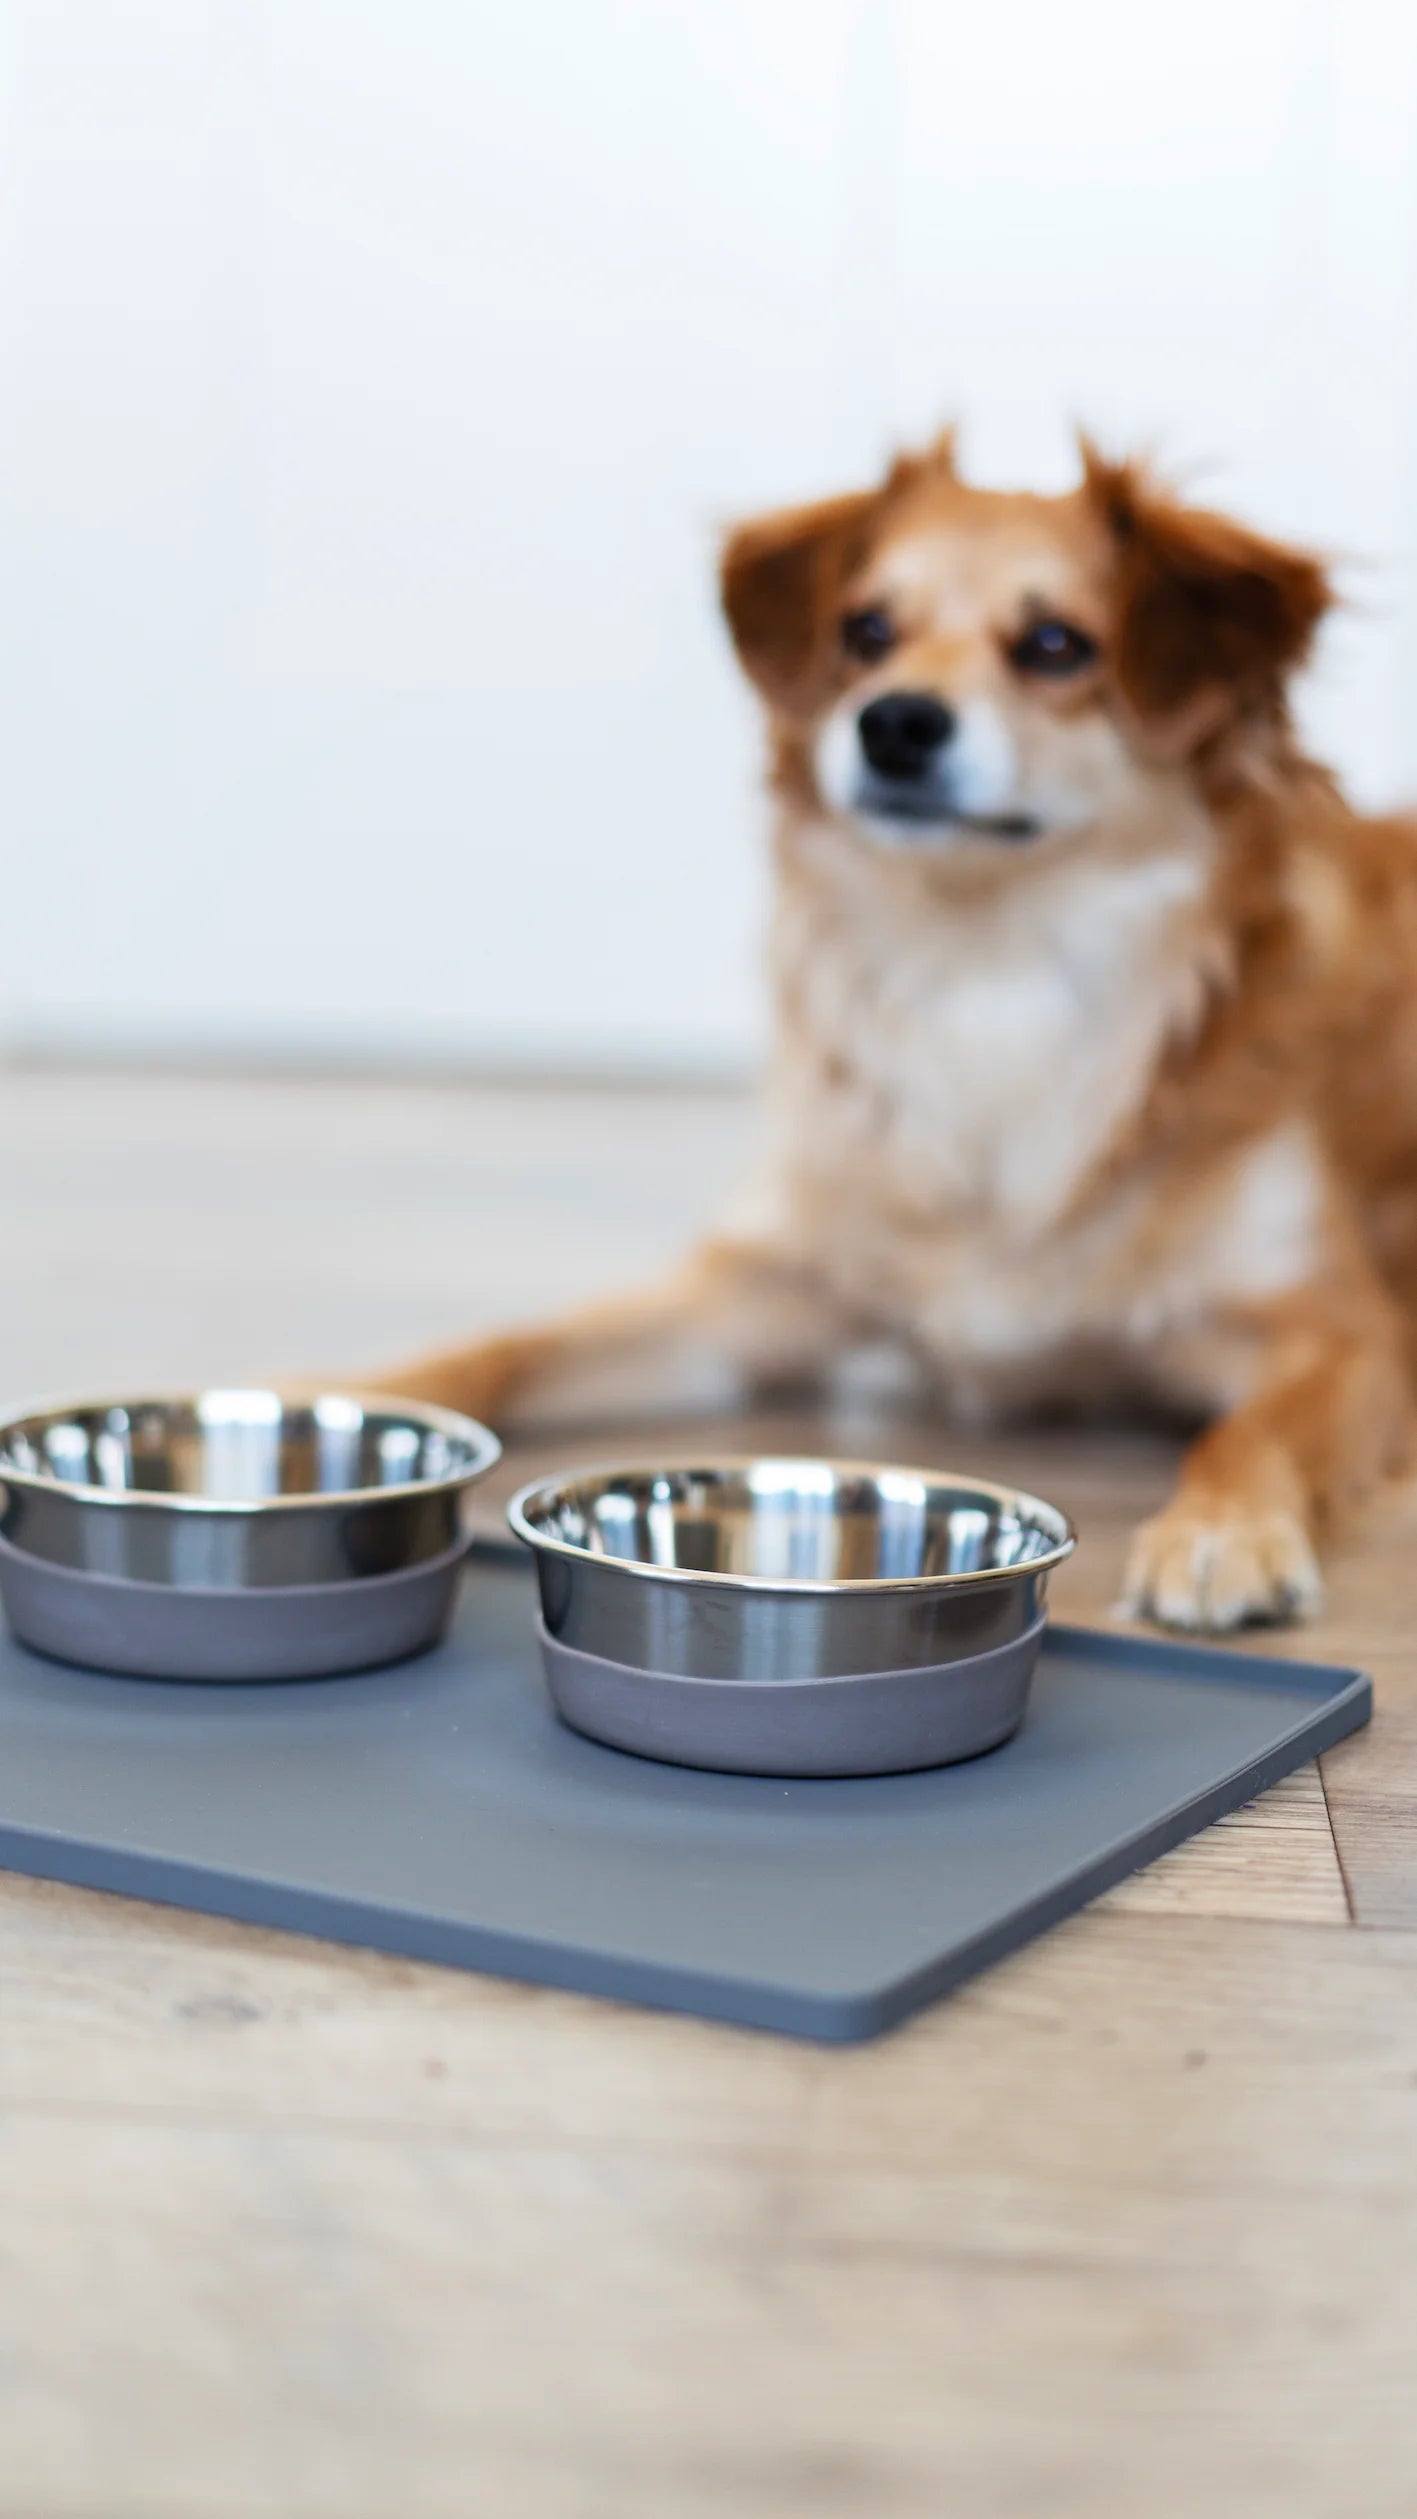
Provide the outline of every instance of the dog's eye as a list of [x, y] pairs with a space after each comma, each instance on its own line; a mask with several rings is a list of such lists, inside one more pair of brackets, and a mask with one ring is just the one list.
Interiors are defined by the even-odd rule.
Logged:
[[847, 612], [840, 624], [841, 644], [848, 655], [869, 664], [883, 658], [897, 643], [897, 631], [889, 613], [883, 607], [869, 607]]
[[1012, 643], [1009, 650], [1010, 661], [1016, 670], [1026, 674], [1050, 677], [1063, 677], [1080, 671], [1095, 661], [1098, 653], [1097, 644], [1088, 634], [1062, 619], [1046, 618], [1035, 622]]

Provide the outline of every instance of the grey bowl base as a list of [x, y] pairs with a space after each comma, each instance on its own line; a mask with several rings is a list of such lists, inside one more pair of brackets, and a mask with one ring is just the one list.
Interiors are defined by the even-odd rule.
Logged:
[[538, 1617], [538, 1636], [548, 1688], [557, 1712], [571, 1728], [608, 1746], [662, 1761], [720, 1772], [796, 1778], [839, 1778], [908, 1773], [976, 1757], [1010, 1739], [1023, 1717], [1046, 1622], [1042, 1618], [1023, 1636], [983, 1654], [923, 1668], [780, 1682], [695, 1678], [634, 1668], [560, 1643]]
[[0, 1596], [10, 1628], [20, 1642], [50, 1658], [110, 1675], [211, 1683], [237, 1683], [333, 1677], [384, 1666], [427, 1651], [442, 1638], [450, 1621], [467, 1546], [463, 1543], [424, 1564], [385, 1575], [328, 1584], [245, 1589], [185, 1588], [81, 1571], [30, 1556], [0, 1536]]

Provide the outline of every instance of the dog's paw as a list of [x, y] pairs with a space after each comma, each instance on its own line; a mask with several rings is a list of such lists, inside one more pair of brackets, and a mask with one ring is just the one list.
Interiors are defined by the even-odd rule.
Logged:
[[1123, 1609], [1168, 1627], [1198, 1632], [1224, 1632], [1255, 1622], [1276, 1623], [1313, 1617], [1322, 1605], [1322, 1580], [1310, 1541], [1298, 1517], [1283, 1511], [1205, 1511], [1178, 1501], [1139, 1529], [1133, 1541], [1124, 1584]]

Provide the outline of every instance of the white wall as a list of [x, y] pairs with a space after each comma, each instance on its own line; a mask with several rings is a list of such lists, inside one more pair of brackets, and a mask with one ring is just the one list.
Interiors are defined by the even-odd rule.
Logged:
[[1179, 13], [1116, 0], [1020, 0], [992, 11], [935, 0], [144, 0], [140, 0], [14, 0], [4, 16], [0, 218], [0, 759], [4, 768], [0, 1029], [10, 1041], [508, 1061], [715, 1064], [752, 1044], [759, 893], [752, 729], [710, 608], [711, 539], [724, 516], [858, 478], [893, 440], [960, 410], [980, 478], [1063, 481], [1074, 413], [1119, 442], [1149, 441], [1258, 520], [1340, 550], [1358, 597], [1309, 703], [1313, 729], [1367, 798], [1417, 792], [1417, 12], [1362, 0], [1193, 0]]

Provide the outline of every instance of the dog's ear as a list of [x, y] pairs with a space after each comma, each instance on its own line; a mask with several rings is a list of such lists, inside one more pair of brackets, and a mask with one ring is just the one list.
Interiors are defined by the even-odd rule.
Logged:
[[1223, 516], [1173, 500], [1136, 463], [1108, 461], [1083, 437], [1084, 494], [1111, 539], [1115, 565], [1116, 621], [1113, 666], [1121, 697], [1157, 749], [1178, 760], [1200, 747], [1228, 722], [1281, 709], [1286, 680], [1307, 657], [1318, 623], [1334, 598], [1326, 571], [1317, 557], [1261, 536]]
[[720, 594], [738, 656], [750, 679], [770, 704], [790, 716], [808, 707], [833, 647], [844, 589], [865, 556], [886, 492], [878, 490], [843, 496], [748, 521], [729, 533], [720, 557]]
[[894, 491], [936, 483], [958, 481], [959, 430], [957, 424], [951, 423], [941, 428], [933, 440], [920, 452], [897, 455], [887, 478], [886, 489]]
[[947, 427], [921, 452], [898, 455], [878, 488], [781, 511], [745, 523], [728, 534], [720, 556], [720, 595], [741, 664], [769, 704], [789, 717], [811, 709], [835, 652], [845, 588], [862, 563], [887, 510], [913, 495], [956, 480], [956, 431]]

